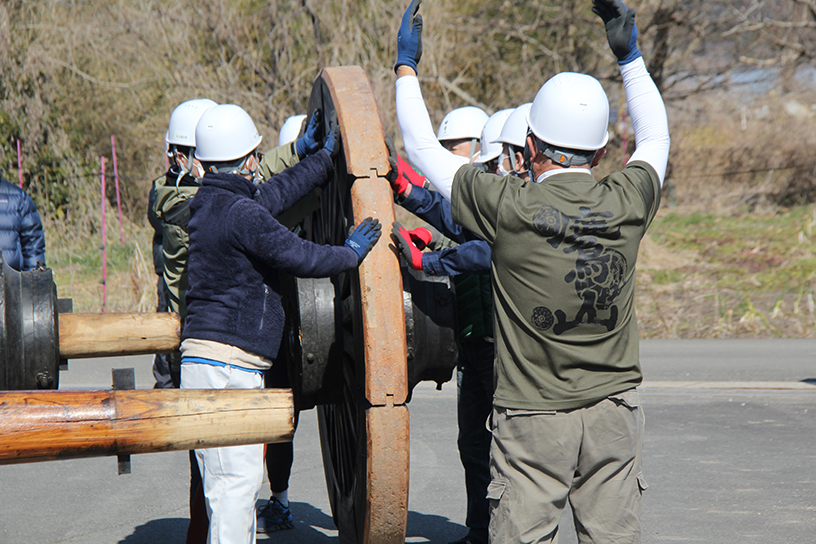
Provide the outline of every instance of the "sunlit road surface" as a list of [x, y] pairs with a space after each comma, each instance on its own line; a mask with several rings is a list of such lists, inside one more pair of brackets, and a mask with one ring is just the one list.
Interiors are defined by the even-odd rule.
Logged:
[[[649, 484], [643, 499], [643, 543], [764, 543], [814, 544], [816, 532], [816, 340], [657, 340], [642, 342], [641, 357], [645, 380], [641, 390], [645, 414], [644, 474]], [[187, 493], [189, 465], [186, 451], [132, 456], [132, 475], [117, 476], [116, 458], [98, 458], [0, 467], [0, 543], [28, 543], [139, 544], [184, 543], [188, 519]], [[432, 383], [419, 384], [411, 402], [411, 472], [407, 542], [447, 543], [466, 534], [464, 478], [456, 447], [456, 388], [453, 380], [437, 391]], [[304, 412], [295, 439], [295, 462], [289, 489], [296, 529], [259, 537], [259, 542], [320, 544], [338, 541], [325, 489], [315, 410]], [[61, 388], [110, 388], [110, 368], [135, 367], [139, 389], [153, 386], [149, 356], [69, 362], [69, 371], [61, 374]], [[567, 512], [562, 520], [559, 544], [577, 543]], [[262, 497], [269, 496], [265, 482]]]

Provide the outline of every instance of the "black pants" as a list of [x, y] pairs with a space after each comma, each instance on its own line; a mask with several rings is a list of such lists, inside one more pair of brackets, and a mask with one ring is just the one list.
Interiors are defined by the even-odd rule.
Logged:
[[[289, 480], [294, 457], [293, 442], [267, 444], [265, 458], [268, 478], [272, 493], [287, 491], [289, 485]], [[290, 383], [288, 373], [288, 369], [283, 361], [275, 363], [265, 374], [265, 388], [290, 388]], [[295, 409], [294, 420], [294, 427], [297, 428], [300, 413]]]

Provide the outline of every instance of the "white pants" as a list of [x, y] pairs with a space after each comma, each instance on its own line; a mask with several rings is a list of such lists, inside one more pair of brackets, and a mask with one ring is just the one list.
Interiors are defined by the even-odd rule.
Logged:
[[[208, 544], [254, 544], [256, 540], [256, 519], [255, 506], [263, 483], [263, 444], [203, 449], [195, 451], [201, 473], [209, 521]], [[183, 363], [181, 369], [181, 389], [263, 389], [263, 375], [258, 372], [248, 371], [229, 366], [216, 366], [200, 363]]]

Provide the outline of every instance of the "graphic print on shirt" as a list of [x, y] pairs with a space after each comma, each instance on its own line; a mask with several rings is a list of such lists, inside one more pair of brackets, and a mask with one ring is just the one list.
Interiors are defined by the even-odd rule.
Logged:
[[615, 240], [620, 238], [620, 227], [612, 230], [607, 221], [614, 216], [611, 212], [592, 212], [588, 207], [580, 207], [578, 216], [570, 216], [551, 206], [545, 205], [540, 208], [533, 218], [534, 229], [555, 249], [561, 248], [565, 254], [576, 254], [575, 268], [565, 276], [564, 281], [573, 284], [577, 295], [581, 300], [581, 306], [574, 318], [569, 320], [563, 310], [557, 308], [554, 313], [548, 308], [541, 306], [534, 308], [531, 320], [534, 326], [543, 331], [552, 327], [555, 334], [559, 335], [583, 324], [601, 324], [610, 332], [617, 323], [619, 311], [614, 303], [621, 292], [627, 268], [626, 257], [617, 250], [604, 247], [600, 239]]

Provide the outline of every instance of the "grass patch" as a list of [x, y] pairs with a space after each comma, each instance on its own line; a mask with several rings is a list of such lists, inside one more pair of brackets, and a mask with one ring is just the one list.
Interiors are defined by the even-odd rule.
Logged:
[[[126, 225], [124, 244], [117, 236], [106, 244], [107, 262], [107, 282], [103, 285], [101, 237], [76, 238], [50, 225], [45, 225], [46, 243], [46, 260], [52, 270], [59, 298], [72, 298], [74, 312], [103, 312], [103, 287], [106, 287], [105, 312], [150, 312], [156, 309], [156, 276], [154, 272], [151, 249], [152, 231], [148, 226]], [[118, 234], [118, 223], [114, 232]]]
[[813, 241], [816, 219], [816, 207], [810, 205], [764, 214], [759, 213], [728, 215], [707, 214], [678, 208], [664, 209], [658, 214], [642, 246], [637, 275], [638, 281], [637, 309], [642, 336], [646, 338], [766, 337], [812, 337], [816, 332], [813, 300], [816, 289], [816, 248]]

